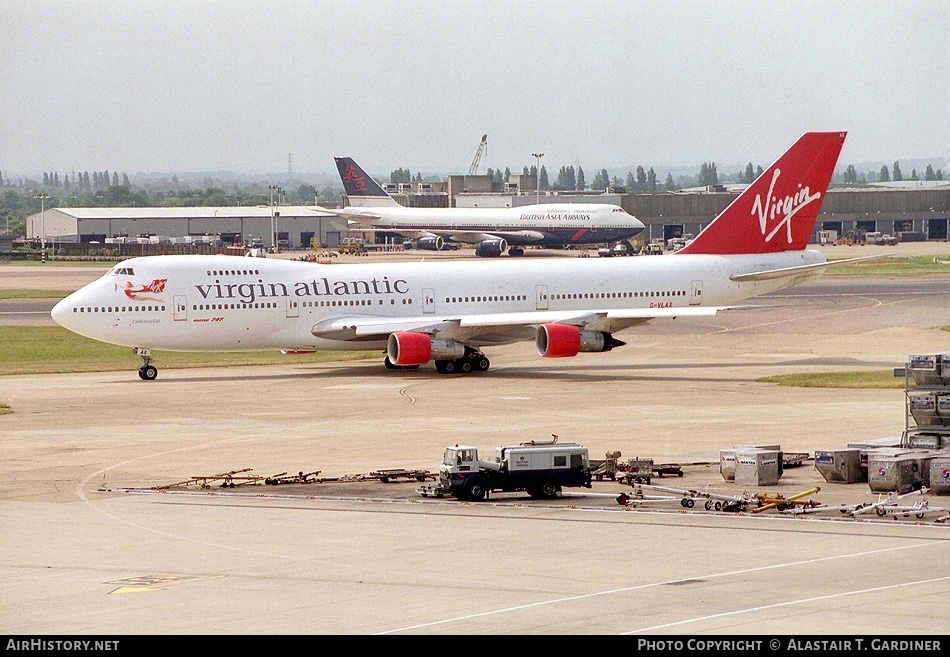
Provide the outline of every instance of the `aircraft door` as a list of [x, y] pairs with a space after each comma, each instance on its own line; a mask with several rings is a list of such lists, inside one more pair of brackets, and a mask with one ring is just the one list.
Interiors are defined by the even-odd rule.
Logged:
[[691, 284], [691, 288], [690, 305], [700, 305], [702, 301], [702, 289], [703, 285], [701, 280], [694, 280]]
[[539, 285], [536, 288], [536, 310], [548, 310], [548, 297], [547, 286]]
[[295, 318], [299, 317], [299, 303], [297, 299], [293, 297], [285, 297], [286, 307], [286, 318]]
[[423, 291], [423, 310], [424, 314], [434, 314], [435, 310], [435, 304], [434, 289], [430, 288], [425, 288]]
[[187, 303], [185, 295], [176, 295], [173, 297], [174, 311], [174, 321], [187, 321]]

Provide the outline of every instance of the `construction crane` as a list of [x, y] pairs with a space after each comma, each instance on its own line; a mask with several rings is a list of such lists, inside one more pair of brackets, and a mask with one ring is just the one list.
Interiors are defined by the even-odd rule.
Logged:
[[482, 138], [475, 155], [468, 174], [472, 176], [476, 175], [480, 160], [482, 156], [487, 149], [487, 134], [482, 136]]

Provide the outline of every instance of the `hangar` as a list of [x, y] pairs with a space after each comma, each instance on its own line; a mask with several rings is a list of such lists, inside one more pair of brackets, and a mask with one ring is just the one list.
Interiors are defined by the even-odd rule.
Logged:
[[310, 248], [311, 238], [324, 247], [335, 247], [347, 233], [347, 220], [325, 210], [304, 206], [238, 207], [158, 207], [136, 208], [53, 208], [27, 217], [27, 238], [54, 244], [69, 243], [209, 243], [217, 245], [243, 245], [258, 241], [268, 248], [274, 245], [275, 237], [282, 248]]

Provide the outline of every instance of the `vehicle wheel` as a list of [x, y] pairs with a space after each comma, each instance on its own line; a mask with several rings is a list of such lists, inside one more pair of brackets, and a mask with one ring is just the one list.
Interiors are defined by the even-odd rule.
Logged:
[[707, 500], [704, 505], [705, 510], [711, 510], [713, 505], [712, 502], [713, 501]]
[[718, 501], [716, 501], [714, 505], [714, 509], [717, 511], [721, 511], [723, 507], [722, 502]]
[[541, 496], [547, 499], [551, 499], [556, 498], [558, 491], [558, 484], [553, 480], [550, 479], [543, 482], [540, 489]]
[[880, 518], [881, 517], [885, 516], [887, 512], [885, 508], [882, 506], [880, 506], [875, 509], [876, 516], [877, 514]]
[[150, 365], [139, 368], [138, 372], [141, 379], [148, 381], [156, 380], [158, 374], [157, 370], [158, 369], [151, 365]]
[[684, 497], [680, 501], [681, 506], [684, 508], [688, 508], [689, 506], [689, 499]]
[[687, 502], [687, 508], [693, 508], [695, 504], [695, 500], [694, 500], [690, 498], [686, 500]]
[[466, 483], [466, 497], [473, 501], [480, 501], [484, 499], [486, 492], [484, 480], [480, 477], [474, 477]]
[[542, 495], [539, 488], [534, 486], [526, 487], [526, 491], [530, 497], [534, 498], [538, 498], [542, 497]]

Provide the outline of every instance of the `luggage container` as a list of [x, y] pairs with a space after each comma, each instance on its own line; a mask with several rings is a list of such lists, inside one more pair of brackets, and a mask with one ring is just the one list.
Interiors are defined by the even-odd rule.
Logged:
[[938, 425], [942, 424], [942, 420], [937, 416], [937, 408], [936, 401], [937, 395], [933, 392], [911, 392], [907, 394], [908, 400], [908, 404], [910, 412], [918, 426], [925, 426]]
[[889, 449], [896, 449], [900, 448], [906, 444], [903, 436], [896, 436], [867, 440], [869, 441], [851, 443], [847, 444], [847, 448], [855, 448], [859, 449], [860, 455], [860, 465], [864, 472], [864, 480], [867, 480], [867, 473], [869, 456], [874, 450]]
[[898, 456], [878, 454], [874, 454], [869, 457], [868, 468], [868, 479], [869, 487], [872, 492], [895, 492], [899, 494], [910, 492], [919, 488], [918, 478], [915, 472], [915, 467], [919, 467], [916, 460], [911, 456], [904, 454]]
[[861, 467], [861, 454], [859, 449], [829, 450], [815, 451], [815, 469], [829, 482], [851, 483], [867, 481], [867, 470]]
[[738, 449], [734, 451], [735, 465], [735, 484], [742, 486], [760, 486], [777, 485], [779, 478], [779, 469], [781, 462], [781, 454], [778, 450], [756, 449]]
[[929, 355], [911, 355], [908, 362], [907, 371], [917, 385], [950, 385], [950, 354], [931, 354]]
[[933, 457], [930, 462], [929, 474], [930, 478], [930, 491], [936, 495], [950, 495], [950, 454], [938, 454]]
[[764, 449], [778, 452], [779, 456], [778, 475], [780, 478], [783, 471], [781, 445], [737, 445], [729, 449], [720, 451], [720, 471], [721, 475], [725, 481], [735, 481], [735, 454], [736, 450], [753, 450]]
[[918, 449], [939, 449], [950, 444], [950, 430], [945, 430], [946, 432], [916, 429], [908, 431], [905, 443], [908, 447]]

